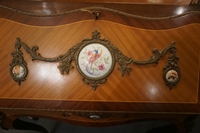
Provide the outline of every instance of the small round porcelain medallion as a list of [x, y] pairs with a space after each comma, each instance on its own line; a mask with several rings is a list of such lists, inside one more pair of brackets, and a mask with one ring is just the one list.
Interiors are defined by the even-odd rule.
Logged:
[[177, 71], [172, 69], [168, 71], [167, 72], [165, 76], [166, 80], [169, 82], [175, 82], [179, 79], [179, 75]]
[[19, 65], [15, 65], [12, 69], [12, 74], [17, 78], [22, 78], [25, 74], [25, 68], [23, 66]]

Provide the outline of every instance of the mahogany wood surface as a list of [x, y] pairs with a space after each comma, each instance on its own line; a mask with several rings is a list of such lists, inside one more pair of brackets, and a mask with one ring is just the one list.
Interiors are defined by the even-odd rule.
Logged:
[[193, 23], [200, 23], [199, 16], [199, 6], [180, 6], [174, 5], [170, 6], [164, 5], [158, 5], [154, 6], [150, 5], [125, 4], [111, 3], [79, 3], [77, 4], [73, 2], [51, 2], [47, 3], [43, 2], [25, 1], [14, 2], [4, 1], [0, 1], [1, 12], [0, 15], [2, 18], [6, 18], [12, 20], [22, 23], [39, 26], [51, 26], [67, 24], [79, 21], [86, 20], [94, 20], [95, 18], [93, 12], [100, 12], [99, 20], [106, 20], [135, 27], [146, 29], [167, 29], [174, 28], [182, 26]]
[[[106, 125], [105, 121], [114, 123], [109, 124], [120, 124], [127, 122], [134, 121], [134, 118], [140, 120], [147, 118], [152, 119], [153, 116], [157, 118], [166, 116], [171, 120], [177, 112], [181, 116], [177, 118], [180, 122], [189, 114], [200, 114], [199, 85], [200, 44], [199, 40], [200, 34], [200, 10], [199, 6], [166, 6], [123, 4], [87, 3], [76, 3], [71, 2], [67, 3], [51, 2], [45, 4], [46, 8], [43, 2], [27, 2], [11, 3], [4, 1], [0, 1], [0, 47], [0, 72], [0, 110], [8, 116], [4, 123], [7, 125], [17, 117], [26, 115], [47, 117], [64, 121], [67, 120], [72, 123], [85, 123], [85, 125], [92, 125], [99, 122], [87, 119], [74, 115], [76, 111], [91, 112], [99, 111], [107, 114], [120, 114], [115, 117], [110, 117], [100, 120], [100, 124]], [[132, 69], [131, 73], [122, 77], [117, 63], [112, 73], [108, 76], [106, 84], [99, 85], [96, 91], [93, 91], [91, 86], [84, 83], [76, 67], [69, 72], [69, 74], [61, 75], [57, 67], [59, 63], [52, 63], [34, 60], [33, 62], [30, 55], [22, 48], [23, 56], [29, 70], [26, 80], [19, 85], [14, 81], [10, 75], [10, 69], [9, 65], [12, 60], [11, 54], [15, 49], [16, 38], [18, 37], [30, 47], [37, 45], [39, 48], [38, 52], [44, 57], [52, 58], [66, 53], [69, 49], [83, 40], [91, 37], [92, 31], [98, 30], [101, 34], [101, 38], [107, 39], [125, 55], [135, 60], [146, 60], [153, 55], [152, 49], [156, 48], [160, 51], [174, 42], [177, 49], [177, 56], [180, 58], [178, 62], [181, 72], [181, 78], [178, 84], [170, 90], [163, 80], [163, 69], [167, 62], [169, 53], [162, 57], [158, 64], [151, 64], [143, 66], [137, 65], [129, 65]], [[102, 13], [96, 21], [93, 14], [94, 10]], [[71, 111], [72, 116], [66, 118], [63, 114]], [[91, 10], [79, 10], [86, 7], [92, 7]], [[120, 119], [128, 113], [130, 117], [124, 119]], [[182, 9], [183, 13], [177, 14], [177, 9]], [[135, 113], [140, 113], [140, 116], [136, 117]], [[158, 114], [152, 116], [147, 113], [151, 113]], [[74, 60], [72, 65], [76, 66]], [[47, 7], [49, 12], [45, 12]], [[49, 111], [49, 115], [44, 113]], [[167, 115], [172, 114], [172, 116]]]
[[[47, 0], [49, 1], [45, 0], [39, 0], [42, 2], [80, 2], [78, 3], [83, 2], [98, 3], [118, 3], [125, 4], [123, 3], [134, 4], [157, 4], [172, 5], [189, 5], [191, 3], [196, 3], [199, 1], [197, 0], [169, 0], [165, 1], [161, 0], [155, 0], [157, 1], [153, 0]], [[27, 0], [18, 0], [21, 2], [25, 2]], [[7, 2], [10, 2], [14, 0], [12, 0], [7, 0]], [[31, 1], [35, 2], [38, 0], [33, 0]]]

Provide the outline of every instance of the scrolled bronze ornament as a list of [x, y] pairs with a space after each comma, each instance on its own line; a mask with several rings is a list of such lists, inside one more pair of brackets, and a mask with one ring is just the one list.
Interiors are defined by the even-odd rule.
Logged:
[[[26, 52], [30, 54], [33, 60], [38, 60], [48, 62], [59, 62], [58, 68], [61, 74], [69, 74], [70, 69], [72, 69], [75, 67], [71, 63], [75, 60], [77, 70], [83, 77], [82, 81], [91, 86], [95, 91], [99, 85], [107, 82], [107, 78], [112, 72], [117, 62], [119, 66], [118, 69], [121, 73], [122, 76], [129, 75], [132, 69], [129, 65], [131, 64], [140, 65], [144, 65], [156, 63], [157, 64], [161, 57], [165, 56], [165, 55], [169, 50], [171, 53], [168, 59], [168, 62], [164, 69], [164, 79], [167, 85], [171, 88], [179, 82], [180, 76], [180, 70], [178, 66], [178, 59], [175, 53], [176, 53], [175, 43], [173, 43], [169, 46], [163, 49], [161, 52], [156, 49], [151, 50], [155, 56], [151, 56], [149, 59], [142, 61], [134, 60], [130, 58], [125, 55], [116, 47], [107, 40], [101, 38], [100, 32], [94, 31], [91, 38], [82, 40], [82, 41], [68, 50], [68, 52], [63, 55], [59, 55], [58, 57], [48, 58], [43, 57], [36, 51], [39, 49], [37, 45], [31, 48], [26, 44], [22, 42], [18, 37], [15, 48], [16, 46], [16, 50], [12, 55], [17, 52], [17, 57], [13, 56], [14, 58], [13, 62], [11, 66], [11, 76], [20, 83], [26, 77], [27, 73], [27, 69], [26, 64], [22, 57], [22, 54], [20, 50], [21, 45], [26, 51]], [[12, 71], [16, 65], [18, 65], [25, 70], [24, 74], [19, 78], [15, 77], [12, 72]], [[172, 70], [178, 73], [178, 77], [175, 81], [168, 80], [167, 77]], [[14, 62], [18, 61], [18, 63]]]
[[15, 45], [16, 50], [10, 54], [13, 56], [13, 59], [10, 65], [10, 74], [14, 81], [15, 79], [16, 83], [17, 81], [19, 86], [22, 83], [20, 82], [26, 80], [26, 77], [28, 72], [27, 65], [26, 67], [27, 63], [26, 63], [23, 58], [23, 54], [20, 50], [21, 45], [20, 40], [19, 38], [18, 38]]
[[180, 69], [178, 65], [179, 56], [178, 58], [176, 54], [176, 49], [174, 41], [172, 44], [172, 48], [170, 50], [170, 54], [168, 58], [168, 61], [165, 67], [164, 66], [164, 71], [163, 78], [166, 84], [167, 85], [168, 85], [171, 90], [172, 88], [172, 87], [176, 85], [179, 81], [181, 76]]

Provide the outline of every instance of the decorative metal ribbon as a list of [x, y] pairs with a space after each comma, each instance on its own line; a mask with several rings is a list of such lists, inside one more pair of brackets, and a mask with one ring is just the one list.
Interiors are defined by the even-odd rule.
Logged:
[[[179, 59], [176, 54], [176, 51], [175, 42], [174, 42], [170, 45], [162, 50], [161, 52], [156, 49], [153, 49], [152, 51], [154, 55], [147, 60], [143, 61], [138, 61], [133, 59], [126, 56], [116, 47], [107, 40], [100, 37], [100, 33], [98, 31], [94, 31], [91, 38], [89, 39], [85, 39], [81, 42], [69, 49], [67, 53], [53, 58], [48, 58], [42, 57], [39, 53], [35, 52], [39, 49], [37, 45], [29, 49], [29, 46], [23, 42], [22, 42], [18, 37], [15, 45], [16, 51], [12, 52], [13, 57], [13, 61], [10, 65], [11, 67], [10, 71], [11, 75], [15, 81], [19, 83], [20, 86], [21, 81], [24, 81], [27, 75], [28, 70], [26, 66], [26, 63], [23, 58], [20, 49], [21, 45], [26, 51], [26, 52], [30, 54], [32, 58], [32, 60], [38, 60], [48, 62], [59, 62], [58, 69], [59, 69], [61, 74], [68, 74], [70, 70], [74, 68], [75, 67], [71, 64], [73, 60], [74, 61], [76, 62], [76, 65], [79, 72], [83, 77], [83, 82], [92, 86], [93, 90], [96, 90], [99, 84], [107, 83], [106, 82], [109, 75], [113, 70], [116, 63], [119, 65], [118, 70], [121, 71], [122, 77], [126, 74], [128, 74], [129, 75], [132, 69], [129, 65], [131, 64], [140, 65], [145, 65], [155, 63], [157, 64], [161, 57], [165, 56], [165, 54], [169, 51], [170, 51], [170, 55], [169, 55], [167, 64], [166, 65], [163, 70], [163, 78], [166, 84], [167, 85], [168, 85], [170, 89], [177, 84], [180, 79], [180, 69], [178, 65], [178, 59]], [[91, 77], [86, 74], [85, 74], [80, 65], [79, 60], [82, 50], [87, 46], [93, 44], [97, 44], [102, 46], [103, 47], [107, 48], [107, 49], [110, 53], [110, 57], [112, 57], [112, 61], [108, 72], [105, 74], [99, 77]], [[13, 70], [17, 67], [18, 67], [22, 69], [21, 75], [20, 75]], [[99, 69], [102, 70], [104, 66], [98, 65]], [[97, 50], [95, 54], [99, 54]], [[93, 68], [92, 70], [94, 71], [97, 70]], [[93, 62], [89, 60], [89, 63]]]

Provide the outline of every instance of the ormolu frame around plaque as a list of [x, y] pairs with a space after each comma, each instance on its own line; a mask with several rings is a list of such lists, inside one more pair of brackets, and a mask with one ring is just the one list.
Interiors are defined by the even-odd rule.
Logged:
[[[161, 52], [156, 49], [151, 50], [153, 51], [154, 56], [152, 56], [148, 59], [144, 61], [140, 61], [134, 60], [133, 59], [126, 56], [116, 47], [107, 40], [106, 39], [102, 39], [100, 35], [100, 32], [96, 31], [94, 31], [91, 38], [87, 39], [85, 39], [81, 42], [69, 49], [67, 53], [53, 58], [48, 58], [42, 57], [39, 53], [35, 52], [39, 49], [37, 45], [31, 48], [26, 44], [22, 42], [19, 38], [17, 38], [16, 47], [16, 52], [18, 56], [16, 57], [20, 57], [20, 64], [14, 61], [19, 59], [14, 56], [12, 64], [11, 62], [11, 67], [10, 71], [11, 75], [15, 81], [16, 81], [20, 84], [21, 81], [24, 81], [28, 71], [25, 61], [24, 62], [20, 48], [22, 45], [26, 52], [30, 54], [32, 58], [32, 60], [38, 60], [48, 62], [59, 62], [58, 69], [59, 69], [61, 74], [68, 74], [70, 70], [74, 68], [75, 67], [71, 64], [73, 60], [74, 61], [75, 61], [77, 69], [82, 76], [85, 83], [92, 86], [93, 90], [97, 89], [98, 85], [105, 83], [106, 83], [107, 79], [107, 78], [111, 73], [113, 70], [116, 63], [119, 65], [118, 70], [121, 71], [122, 77], [126, 74], [130, 75], [130, 71], [133, 69], [128, 65], [132, 64], [139, 65], [145, 65], [154, 63], [158, 63], [161, 57], [165, 56], [165, 54], [169, 51], [170, 51], [170, 55], [169, 55], [167, 64], [164, 68], [163, 74], [163, 78], [166, 84], [167, 85], [168, 85], [170, 89], [178, 83], [180, 79], [180, 69], [178, 65], [178, 59], [179, 59], [176, 54], [176, 51], [175, 42], [174, 42], [170, 45], [162, 50]], [[81, 51], [89, 45], [94, 45], [94, 46], [98, 45], [100, 47], [104, 47], [109, 52], [106, 52], [110, 54], [111, 62], [106, 63], [110, 63], [109, 70], [104, 74], [98, 77], [88, 76], [90, 75], [85, 74], [83, 70], [82, 71], [81, 66], [79, 63], [79, 56], [81, 55]], [[13, 66], [16, 66], [14, 65], [18, 65], [25, 70], [23, 74], [20, 78], [16, 78], [12, 73], [13, 73]], [[96, 52], [92, 54], [99, 54], [98, 57], [101, 55], [97, 52], [101, 52], [100, 48], [96, 48], [89, 52]], [[97, 68], [99, 66], [99, 70], [103, 70], [103, 66], [100, 66], [104, 63], [96, 63]], [[96, 67], [91, 70], [96, 71]], [[91, 63], [89, 59], [89, 57], [87, 61]], [[109, 58], [107, 57], [108, 58], [103, 58], [104, 60]]]
[[23, 54], [20, 50], [21, 46], [21, 43], [19, 43], [20, 41], [18, 38], [15, 44], [15, 46], [16, 50], [10, 54], [13, 56], [12, 64], [11, 62], [10, 67], [10, 74], [14, 81], [15, 79], [16, 83], [17, 81], [20, 86], [21, 82], [22, 81], [26, 80], [26, 77], [28, 73], [27, 64], [24, 60], [23, 58]]
[[76, 64], [77, 68], [79, 72], [83, 77], [83, 81], [87, 84], [91, 84], [92, 87], [95, 91], [98, 85], [98, 84], [102, 84], [106, 82], [107, 78], [113, 70], [114, 69], [115, 59], [113, 50], [110, 48], [109, 43], [110, 42], [103, 40], [98, 40], [94, 39], [92, 40], [91, 40], [83, 42], [83, 43], [77, 51], [75, 56]]

